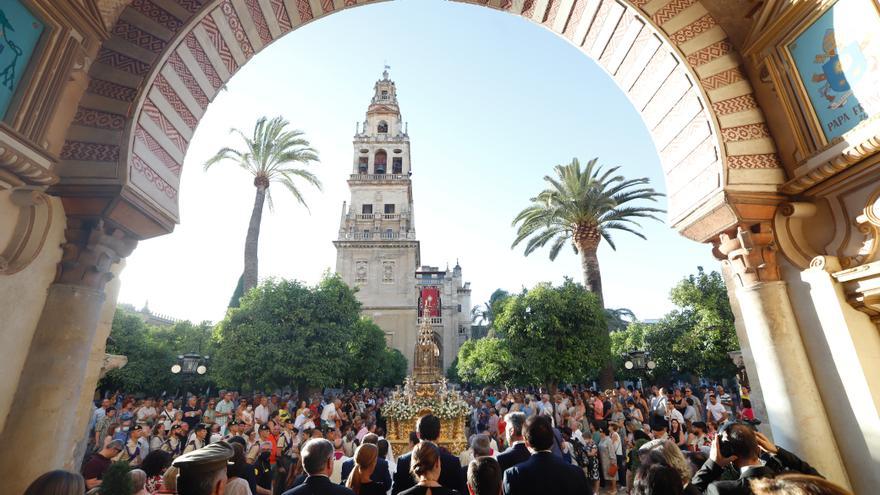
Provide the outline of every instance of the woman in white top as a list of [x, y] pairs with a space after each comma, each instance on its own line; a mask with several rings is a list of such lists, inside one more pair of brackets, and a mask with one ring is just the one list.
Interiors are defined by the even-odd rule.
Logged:
[[159, 415], [159, 420], [164, 423], [165, 430], [169, 431], [175, 419], [177, 411], [174, 407], [174, 403], [172, 400], [168, 400], [164, 407]]
[[241, 473], [249, 467], [245, 458], [243, 447], [238, 443], [230, 443], [233, 450], [233, 455], [230, 460], [231, 464], [227, 466], [227, 480], [224, 492], [224, 495], [252, 495], [249, 485], [246, 479], [240, 477]]

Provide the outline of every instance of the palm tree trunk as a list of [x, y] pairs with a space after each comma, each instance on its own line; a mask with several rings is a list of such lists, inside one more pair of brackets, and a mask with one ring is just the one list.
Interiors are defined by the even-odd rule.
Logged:
[[258, 185], [256, 188], [255, 200], [246, 238], [244, 256], [243, 288], [245, 293], [250, 289], [256, 286], [258, 281], [258, 243], [260, 231], [262, 213], [266, 192], [266, 188]]
[[[597, 253], [597, 245], [587, 242], [583, 242], [578, 247], [581, 259], [585, 287], [596, 295], [602, 308], [604, 308], [604, 300], [603, 296], [601, 275]], [[614, 368], [609, 349], [607, 360], [600, 371], [599, 383], [601, 390], [606, 390], [613, 387], [614, 377]]]

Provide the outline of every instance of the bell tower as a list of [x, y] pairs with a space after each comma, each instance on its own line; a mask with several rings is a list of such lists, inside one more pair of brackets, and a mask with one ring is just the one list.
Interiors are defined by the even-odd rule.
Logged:
[[353, 142], [352, 170], [348, 182], [351, 196], [349, 202], [343, 204], [337, 240], [333, 241], [337, 251], [336, 271], [347, 284], [358, 288], [357, 296], [363, 305], [363, 314], [373, 319], [385, 332], [388, 344], [409, 355], [416, 340], [417, 294], [414, 288], [414, 274], [420, 263], [420, 244], [416, 237], [411, 180], [410, 142], [406, 127], [402, 121], [395, 83], [390, 80], [387, 65], [381, 79], [374, 84], [374, 92], [363, 121], [357, 124]]

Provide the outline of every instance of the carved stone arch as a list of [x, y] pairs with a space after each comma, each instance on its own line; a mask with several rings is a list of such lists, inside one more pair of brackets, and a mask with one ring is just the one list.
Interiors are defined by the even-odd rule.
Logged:
[[[133, 0], [121, 13], [90, 69], [91, 81], [70, 128], [58, 168], [62, 181], [53, 191], [62, 196], [71, 215], [102, 216], [142, 238], [168, 233], [178, 220], [177, 201], [182, 160], [197, 125], [211, 100], [240, 67], [271, 42], [304, 24], [340, 10], [372, 2], [368, 0]], [[784, 177], [773, 141], [738, 54], [723, 28], [700, 0], [461, 0], [527, 18], [557, 34], [597, 61], [625, 93], [644, 119], [659, 153], [667, 184], [669, 223], [688, 238], [704, 242], [741, 223], [770, 219], [780, 198], [775, 194]]]

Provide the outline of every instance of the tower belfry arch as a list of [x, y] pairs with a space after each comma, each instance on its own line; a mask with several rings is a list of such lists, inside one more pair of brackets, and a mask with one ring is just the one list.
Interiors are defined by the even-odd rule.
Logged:
[[[867, 493], [880, 483], [871, 461], [880, 458], [880, 337], [875, 324], [880, 308], [875, 294], [880, 274], [877, 169], [879, 119], [864, 122], [849, 133], [829, 136], [821, 126], [789, 47], [835, 5], [867, 5], [866, 14], [846, 19], [879, 30], [872, 0], [768, 0], [754, 5], [716, 0], [461, 0], [465, 3], [523, 17], [565, 39], [604, 68], [641, 114], [661, 158], [668, 195], [669, 225], [687, 238], [707, 244], [724, 264], [745, 362], [758, 396], [763, 392], [774, 439], [812, 461], [831, 479]], [[0, 366], [0, 376], [16, 377], [0, 382], [0, 443], [38, 445], [32, 463], [0, 453], [0, 474], [15, 493], [47, 467], [72, 467], [71, 456], [88, 415], [88, 394], [99, 376], [122, 263], [139, 241], [170, 233], [179, 219], [180, 174], [188, 146], [207, 107], [227, 81], [260, 50], [303, 25], [339, 11], [375, 2], [360, 0], [8, 0], [28, 7], [45, 31], [20, 76], [0, 127], [0, 192], [14, 194], [14, 199], [0, 203], [1, 226], [15, 225], [0, 253], [0, 309], [15, 316], [5, 321], [0, 343], [10, 351]], [[397, 175], [393, 147], [384, 147], [384, 168], [376, 169], [376, 153], [355, 159], [354, 174], [389, 180], [409, 172], [404, 160]], [[443, 269], [417, 267], [415, 287], [432, 290]], [[407, 126], [388, 114], [382, 136], [408, 135]], [[44, 418], [45, 429], [33, 431], [31, 415], [12, 414], [22, 409]], [[353, 211], [355, 215], [380, 215], [379, 238], [386, 213], [382, 211]], [[409, 225], [400, 220], [405, 235], [415, 231], [410, 209]], [[433, 324], [436, 315], [421, 313], [419, 324]], [[351, 227], [339, 237], [367, 234]], [[823, 404], [835, 404], [837, 414], [831, 415]]]

